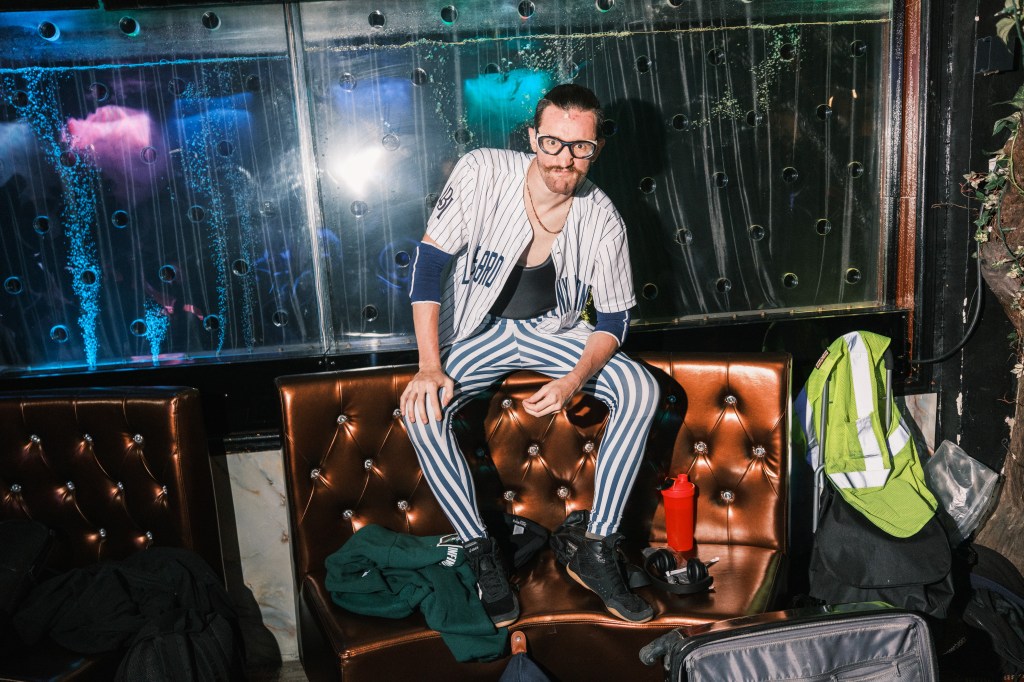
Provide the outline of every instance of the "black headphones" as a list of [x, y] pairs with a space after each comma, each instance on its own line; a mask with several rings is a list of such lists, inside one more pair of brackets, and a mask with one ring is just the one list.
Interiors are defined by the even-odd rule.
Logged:
[[713, 577], [709, 575], [708, 566], [698, 558], [689, 558], [682, 570], [678, 567], [675, 553], [665, 548], [659, 548], [645, 554], [644, 569], [651, 581], [660, 588], [666, 591], [678, 594], [692, 594], [709, 589], [713, 581]]

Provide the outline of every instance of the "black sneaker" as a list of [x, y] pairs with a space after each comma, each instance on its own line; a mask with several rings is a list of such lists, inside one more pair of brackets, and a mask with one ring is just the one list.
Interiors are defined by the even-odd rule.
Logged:
[[615, 533], [601, 540], [583, 537], [578, 547], [571, 548], [571, 557], [565, 568], [573, 579], [599, 596], [609, 612], [624, 620], [639, 623], [649, 621], [654, 615], [653, 608], [644, 600], [629, 590], [624, 574], [624, 566], [617, 547], [622, 540], [621, 534]]
[[520, 611], [518, 600], [511, 587], [503, 560], [497, 544], [493, 539], [489, 538], [476, 538], [463, 543], [468, 562], [477, 578], [478, 592], [485, 611], [496, 627], [504, 627], [513, 623], [518, 619]]

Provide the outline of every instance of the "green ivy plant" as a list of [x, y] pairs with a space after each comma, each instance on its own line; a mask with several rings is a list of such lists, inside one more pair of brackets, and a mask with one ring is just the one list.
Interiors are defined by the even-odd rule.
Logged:
[[[1010, 114], [996, 121], [993, 130], [993, 136], [1009, 130], [1008, 143], [992, 155], [987, 172], [974, 172], [966, 174], [962, 192], [980, 203], [977, 219], [973, 221], [976, 228], [975, 238], [980, 244], [998, 238], [1006, 250], [1006, 256], [994, 262], [995, 266], [1009, 265], [1005, 275], [1024, 284], [1024, 246], [1011, 248], [1006, 239], [1006, 234], [1016, 228], [1004, 226], [1001, 217], [1001, 210], [1008, 191], [1012, 190], [1024, 196], [1024, 189], [1018, 181], [1013, 157], [1024, 120], [1024, 86], [1022, 86], [1010, 101], [1001, 104], [1008, 104], [1014, 109]], [[1024, 29], [1021, 22], [1024, 17], [1024, 0], [1006, 0], [1004, 7], [997, 15], [996, 31], [999, 38], [1012, 50], [1014, 41], [1019, 40], [1024, 47]], [[1017, 292], [1011, 305], [1014, 310], [1021, 310], [1024, 290]], [[1024, 373], [1024, 365], [1019, 372]]]

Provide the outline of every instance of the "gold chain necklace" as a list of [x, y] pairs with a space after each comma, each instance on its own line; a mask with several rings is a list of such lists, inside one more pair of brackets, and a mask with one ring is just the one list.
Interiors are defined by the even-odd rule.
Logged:
[[[555, 231], [548, 229], [543, 223], [535, 207], [529, 183], [529, 168], [528, 170], [525, 181], [527, 196], [535, 218], [538, 224], [543, 230], [549, 234], [556, 235], [560, 234], [564, 228], [564, 223], [562, 229]], [[574, 195], [570, 197], [570, 207], [574, 197]], [[567, 221], [568, 213], [566, 219]]]

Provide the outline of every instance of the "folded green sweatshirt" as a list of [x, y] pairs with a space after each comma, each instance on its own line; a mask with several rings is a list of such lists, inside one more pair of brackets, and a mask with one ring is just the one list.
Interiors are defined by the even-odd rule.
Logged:
[[402, 619], [418, 609], [424, 614], [428, 627], [439, 632], [457, 661], [492, 660], [504, 654], [508, 636], [507, 628], [496, 629], [484, 610], [478, 596], [475, 574], [465, 560], [465, 553], [456, 536], [415, 536], [394, 532], [373, 524], [360, 529], [336, 552], [327, 557], [325, 585], [335, 603], [354, 613]]

